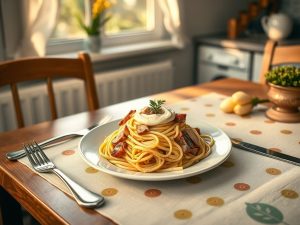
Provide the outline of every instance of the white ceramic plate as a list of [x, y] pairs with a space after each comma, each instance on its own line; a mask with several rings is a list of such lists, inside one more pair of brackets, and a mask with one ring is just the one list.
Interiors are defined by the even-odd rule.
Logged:
[[154, 181], [173, 180], [192, 176], [203, 173], [216, 167], [227, 159], [231, 151], [231, 143], [229, 138], [222, 130], [208, 124], [194, 117], [190, 122], [187, 118], [187, 123], [191, 126], [200, 128], [202, 133], [209, 134], [214, 138], [215, 144], [210, 155], [196, 164], [181, 171], [166, 172], [158, 173], [148, 173], [134, 172], [119, 168], [109, 162], [105, 159], [99, 157], [98, 149], [105, 137], [118, 128], [118, 121], [114, 121], [95, 128], [83, 137], [79, 143], [79, 148], [82, 158], [91, 166], [96, 169], [112, 175], [123, 178], [135, 180]]

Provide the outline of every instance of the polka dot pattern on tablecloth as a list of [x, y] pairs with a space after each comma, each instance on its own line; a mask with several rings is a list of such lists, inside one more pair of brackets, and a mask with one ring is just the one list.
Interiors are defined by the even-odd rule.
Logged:
[[262, 133], [262, 131], [258, 130], [250, 130], [250, 133], [254, 135], [261, 135]]
[[231, 126], [236, 126], [236, 123], [232, 122], [226, 122], [225, 125], [228, 126], [233, 127]]
[[61, 153], [66, 156], [73, 155], [75, 152], [75, 150], [65, 150]]
[[161, 195], [161, 191], [157, 189], [149, 189], [144, 192], [145, 196], [150, 197], [148, 198], [153, 198], [157, 197]]
[[91, 174], [99, 172], [98, 170], [92, 167], [87, 167], [85, 170], [86, 173]]
[[284, 134], [288, 135], [294, 133], [290, 130], [284, 129], [280, 131], [283, 135]]
[[118, 192], [119, 191], [115, 188], [107, 188], [103, 190], [102, 189], [101, 194], [106, 197], [110, 197], [116, 195]]
[[282, 196], [287, 197], [285, 198], [295, 199], [299, 197], [299, 195], [296, 191], [289, 189], [285, 189], [281, 191]]
[[212, 206], [219, 207], [223, 205], [224, 205], [224, 200], [222, 198], [214, 196], [215, 197], [209, 197], [206, 201], [208, 205]]
[[246, 183], [236, 183], [235, 185], [234, 183], [234, 188], [237, 190], [241, 191], [245, 191], [250, 189], [250, 185]]
[[191, 218], [192, 216], [192, 212], [190, 210], [184, 209], [179, 209], [181, 210], [177, 210], [174, 214], [175, 218], [182, 220], [186, 220]]
[[275, 168], [267, 168], [266, 171], [268, 174], [273, 175], [280, 175], [281, 173], [281, 171], [279, 169]]
[[[300, 179], [295, 167], [289, 164], [273, 159], [237, 149], [233, 146], [231, 154], [226, 160], [215, 168], [202, 174], [197, 174], [177, 180], [159, 181], [150, 181], [128, 180], [104, 173], [85, 163], [80, 156], [78, 145], [80, 138], [46, 150], [45, 151], [58, 167], [88, 189], [105, 197], [106, 204], [96, 211], [122, 225], [141, 224], [147, 225], [158, 224], [172, 225], [187, 224], [196, 225], [200, 224], [213, 225], [220, 223], [226, 214], [226, 224], [242, 224], [249, 225], [263, 223], [264, 219], [257, 220], [257, 209], [262, 209], [283, 217], [282, 224], [298, 224], [292, 221], [296, 212], [299, 207]], [[219, 104], [226, 97], [215, 94], [210, 94], [167, 106], [177, 112], [187, 114], [187, 121], [193, 125], [195, 118], [221, 129], [229, 136], [240, 140], [262, 146], [268, 149], [289, 154], [300, 154], [300, 136], [299, 125], [276, 122], [265, 117], [265, 106], [247, 116], [241, 116], [223, 113], [219, 108]], [[40, 174], [46, 179], [64, 191], [69, 193], [65, 185], [48, 174]], [[205, 132], [200, 123], [195, 125], [199, 126], [201, 132]], [[282, 205], [287, 205], [293, 209], [289, 211]]]

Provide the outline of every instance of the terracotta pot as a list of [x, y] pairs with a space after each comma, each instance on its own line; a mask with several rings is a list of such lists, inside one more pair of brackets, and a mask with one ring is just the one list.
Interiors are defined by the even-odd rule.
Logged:
[[269, 118], [277, 121], [291, 123], [296, 122], [300, 122], [300, 113], [299, 109], [300, 105], [300, 87], [285, 87], [276, 85], [269, 83], [269, 90], [267, 94], [268, 94], [269, 99], [274, 105], [273, 107], [267, 110], [266, 114]]

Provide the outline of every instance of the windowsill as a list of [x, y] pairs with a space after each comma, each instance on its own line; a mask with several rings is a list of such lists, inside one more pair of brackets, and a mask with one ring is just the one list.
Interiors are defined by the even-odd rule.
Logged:
[[[103, 47], [100, 51], [99, 53], [90, 53], [91, 58], [92, 62], [97, 62], [115, 60], [128, 57], [131, 57], [143, 55], [160, 52], [165, 51], [174, 50], [178, 50], [182, 48], [178, 45], [170, 40], [168, 40], [161, 41], [156, 41], [144, 43], [142, 43], [127, 45], [112, 47]], [[55, 55], [51, 55], [51, 57], [77, 57], [77, 53], [73, 52], [71, 53]]]
[[158, 41], [128, 45], [123, 46], [111, 47], [101, 49], [100, 53], [99, 54], [91, 53], [91, 57], [93, 62], [101, 61], [105, 61], [113, 59], [117, 59], [121, 58], [130, 57], [147, 54], [171, 50], [176, 50], [180, 49], [179, 45], [176, 44], [169, 40], [164, 40], [166, 41]]

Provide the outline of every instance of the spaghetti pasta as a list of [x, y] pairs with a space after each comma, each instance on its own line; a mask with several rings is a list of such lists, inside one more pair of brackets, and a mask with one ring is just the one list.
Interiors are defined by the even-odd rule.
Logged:
[[[137, 171], [148, 173], [151, 172], [161, 172], [181, 170], [198, 162], [209, 155], [214, 144], [213, 138], [209, 135], [200, 134], [199, 130], [191, 127], [185, 121], [185, 114], [173, 114], [175, 115], [173, 120], [150, 126], [137, 120], [137, 112], [131, 111], [119, 124], [119, 128], [107, 136], [99, 148], [99, 154], [115, 165], [126, 170]], [[163, 111], [169, 110], [164, 108]]]

